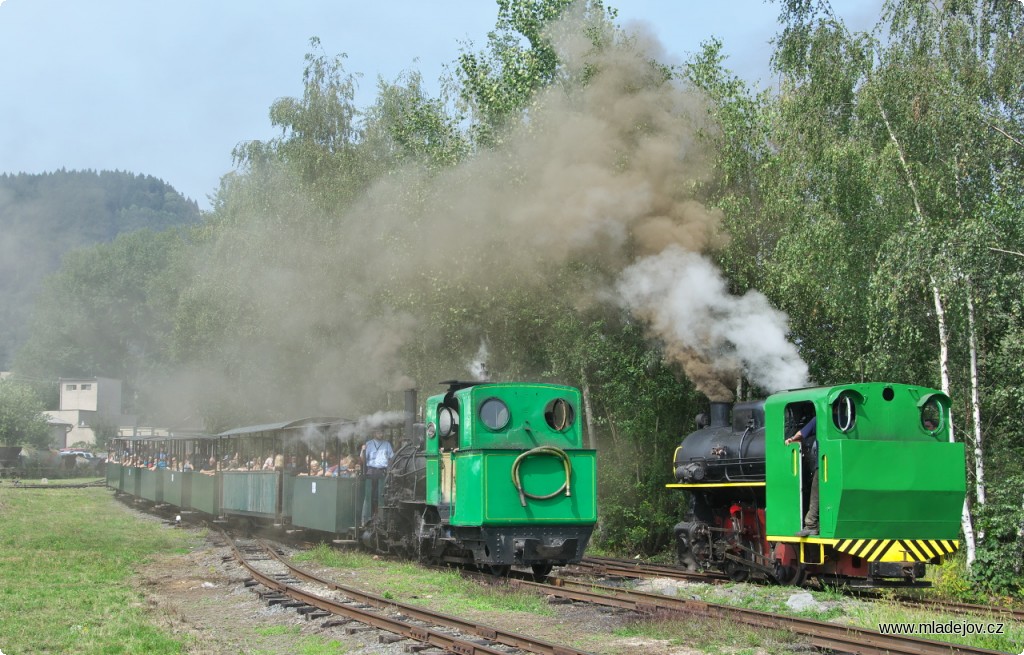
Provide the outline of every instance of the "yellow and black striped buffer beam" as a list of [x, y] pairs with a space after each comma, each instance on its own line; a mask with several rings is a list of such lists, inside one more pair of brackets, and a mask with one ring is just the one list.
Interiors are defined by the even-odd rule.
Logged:
[[955, 552], [958, 547], [958, 540], [920, 540], [862, 539], [840, 539], [835, 542], [834, 546], [836, 550], [852, 556], [859, 557], [871, 562], [926, 562], [938, 557], [944, 557]]

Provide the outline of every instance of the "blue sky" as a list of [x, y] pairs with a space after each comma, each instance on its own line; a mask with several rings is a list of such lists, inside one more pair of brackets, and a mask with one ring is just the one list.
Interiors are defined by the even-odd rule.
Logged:
[[[206, 209], [222, 175], [231, 170], [231, 149], [240, 141], [275, 137], [267, 116], [270, 105], [277, 97], [301, 95], [303, 61], [312, 35], [320, 38], [325, 54], [347, 53], [347, 71], [362, 74], [357, 102], [363, 106], [372, 102], [378, 76], [392, 81], [404, 71], [419, 70], [427, 82], [436, 81], [468, 42], [481, 49], [496, 17], [496, 5], [488, 0], [395, 0], [367, 2], [340, 0], [299, 0], [289, 3], [265, 3], [248, 0], [176, 0], [168, 3], [145, 0], [0, 0], [0, 173], [39, 173], [60, 169], [124, 170], [160, 177]], [[768, 85], [769, 41], [777, 30], [777, 8], [760, 0], [735, 0], [719, 3], [660, 0], [608, 0], [619, 9], [620, 25], [642, 24], [659, 38], [670, 61], [680, 62], [713, 35], [723, 41], [730, 67], [753, 84]], [[835, 0], [834, 9], [854, 29], [869, 29], [877, 19], [881, 1]]]

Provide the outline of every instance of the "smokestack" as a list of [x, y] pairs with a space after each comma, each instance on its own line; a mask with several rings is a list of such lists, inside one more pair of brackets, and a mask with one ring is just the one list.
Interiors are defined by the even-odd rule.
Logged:
[[405, 423], [404, 436], [408, 444], [415, 442], [414, 425], [417, 409], [417, 393], [415, 388], [405, 390]]
[[710, 427], [726, 427], [730, 425], [729, 415], [731, 408], [731, 402], [712, 401], [710, 404]]

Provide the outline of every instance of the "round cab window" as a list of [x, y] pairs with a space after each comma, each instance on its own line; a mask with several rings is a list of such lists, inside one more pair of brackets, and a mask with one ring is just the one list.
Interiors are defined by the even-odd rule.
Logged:
[[496, 398], [491, 398], [483, 402], [480, 408], [480, 417], [482, 422], [489, 428], [493, 430], [500, 430], [506, 427], [510, 419], [510, 413], [506, 404], [502, 401]]
[[557, 431], [562, 431], [573, 425], [575, 418], [575, 412], [572, 405], [566, 400], [560, 398], [554, 400], [549, 403], [545, 410], [545, 417], [546, 421], [551, 428]]
[[845, 433], [854, 427], [856, 420], [856, 406], [851, 395], [845, 394], [839, 397], [833, 404], [833, 421], [836, 428]]
[[922, 428], [929, 432], [933, 432], [937, 430], [941, 427], [942, 412], [939, 403], [933, 399], [925, 403], [921, 408], [921, 422]]
[[438, 412], [438, 427], [437, 432], [439, 437], [447, 437], [457, 430], [458, 424], [458, 418], [454, 410], [449, 407], [441, 406]]

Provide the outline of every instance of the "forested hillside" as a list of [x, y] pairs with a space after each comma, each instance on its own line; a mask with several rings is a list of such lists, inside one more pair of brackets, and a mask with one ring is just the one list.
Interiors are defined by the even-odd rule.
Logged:
[[36, 378], [76, 369], [129, 380], [135, 410], [154, 415], [202, 415], [210, 428], [313, 415], [347, 416], [401, 406], [404, 387], [434, 393], [440, 380], [470, 376], [485, 362], [493, 378], [555, 380], [583, 389], [588, 433], [601, 452], [601, 540], [615, 547], [651, 552], [668, 545], [684, 499], [665, 490], [674, 448], [709, 398], [749, 397], [810, 383], [882, 380], [946, 389], [954, 402], [955, 436], [969, 445], [969, 502], [964, 511], [965, 550], [978, 578], [993, 589], [1019, 590], [1024, 450], [1024, 220], [1024, 5], [1008, 0], [980, 3], [891, 0], [871, 33], [852, 33], [824, 2], [782, 1], [773, 65], [778, 87], [756, 91], [733, 75], [714, 40], [680, 67], [660, 63], [661, 46], [615, 26], [615, 12], [598, 0], [499, 0], [496, 27], [481, 49], [466, 47], [441, 98], [428, 95], [416, 73], [381, 83], [371, 107], [354, 106], [354, 77], [314, 39], [304, 65], [302, 97], [278, 99], [269, 110], [278, 138], [240, 144], [235, 151], [238, 173], [224, 178], [207, 221], [187, 232], [136, 233], [70, 257], [42, 296], [31, 341], [18, 355], [17, 371]]
[[74, 249], [112, 241], [118, 234], [145, 228], [158, 231], [174, 226], [193, 223], [200, 219], [196, 202], [185, 199], [169, 185], [153, 177], [120, 172], [62, 171], [42, 174], [0, 174], [0, 370], [7, 370], [11, 365], [15, 352], [27, 338], [28, 318], [44, 277], [56, 271], [65, 255]]

